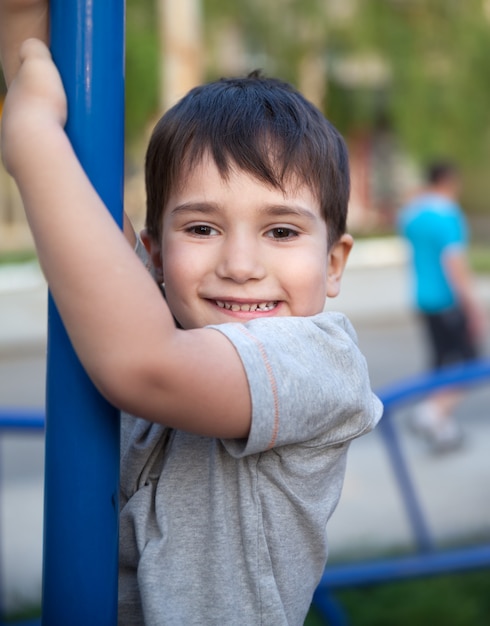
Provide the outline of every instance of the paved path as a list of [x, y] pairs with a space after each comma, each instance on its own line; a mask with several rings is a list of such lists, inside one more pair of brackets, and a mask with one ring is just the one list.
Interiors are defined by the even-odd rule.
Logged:
[[[475, 392], [466, 421], [470, 444], [461, 452], [440, 457], [431, 456], [421, 443], [407, 436], [403, 440], [427, 514], [436, 535], [440, 540], [479, 535], [490, 537], [490, 421], [482, 408], [490, 406], [488, 386]], [[397, 239], [361, 243], [355, 247], [344, 280], [342, 294], [328, 306], [348, 313], [358, 330], [363, 329], [361, 346], [368, 356], [375, 386], [386, 382], [386, 370], [397, 345], [390, 345], [391, 329], [397, 324], [407, 329], [406, 350], [407, 373], [417, 364], [412, 357], [419, 349], [416, 338], [412, 343], [404, 248]], [[23, 603], [39, 601], [41, 585], [42, 533], [42, 441], [26, 437], [4, 441], [2, 450], [4, 478], [1, 495], [0, 524], [2, 545], [1, 576], [4, 602], [10, 609]], [[377, 431], [353, 443], [350, 453], [344, 491], [338, 508], [330, 524], [331, 555], [336, 556], [352, 553], [368, 555], [410, 542], [410, 534], [385, 452]], [[37, 266], [33, 263], [22, 267], [0, 268], [0, 367], [13, 366], [30, 354], [42, 355], [46, 344], [46, 286]], [[490, 312], [490, 278], [480, 278], [478, 289]], [[27, 459], [21, 467], [29, 467], [27, 460], [37, 469], [22, 472], [18, 459]]]

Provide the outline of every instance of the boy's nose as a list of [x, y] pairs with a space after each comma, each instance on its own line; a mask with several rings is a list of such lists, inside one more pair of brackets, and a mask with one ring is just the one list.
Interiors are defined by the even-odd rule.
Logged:
[[239, 283], [243, 283], [249, 280], [258, 280], [264, 277], [266, 273], [264, 262], [260, 252], [260, 245], [255, 242], [237, 238], [231, 238], [222, 244], [219, 261], [216, 270], [217, 275], [221, 278], [227, 278]]

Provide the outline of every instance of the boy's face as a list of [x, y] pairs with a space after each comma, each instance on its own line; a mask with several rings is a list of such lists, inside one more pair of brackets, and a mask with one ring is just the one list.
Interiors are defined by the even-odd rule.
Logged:
[[326, 296], [336, 296], [339, 290], [340, 280], [352, 243], [350, 235], [344, 235], [338, 243], [327, 251], [327, 226], [320, 212], [319, 203], [307, 187], [289, 186], [284, 194], [239, 170], [231, 171], [228, 180], [223, 179], [212, 159], [206, 158], [187, 177], [184, 184], [171, 195], [164, 212], [161, 241], [144, 241], [158, 270], [162, 271], [168, 305], [181, 326], [187, 329], [228, 322], [243, 322], [256, 318], [280, 316], [309, 316], [323, 311]]

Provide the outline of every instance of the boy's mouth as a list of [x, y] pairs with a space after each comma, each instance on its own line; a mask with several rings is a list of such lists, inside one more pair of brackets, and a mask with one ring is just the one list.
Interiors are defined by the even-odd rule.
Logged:
[[215, 300], [218, 307], [233, 311], [253, 312], [257, 311], [261, 312], [265, 312], [273, 310], [277, 306], [278, 302], [276, 301], [261, 302], [255, 303], [247, 303], [231, 302]]

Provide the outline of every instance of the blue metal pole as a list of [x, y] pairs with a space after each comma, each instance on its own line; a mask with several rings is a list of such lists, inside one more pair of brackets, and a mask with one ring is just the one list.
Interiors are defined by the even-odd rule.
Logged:
[[392, 418], [393, 417], [386, 405], [383, 417], [378, 427], [378, 430], [385, 441], [387, 451], [395, 477], [398, 483], [413, 535], [417, 545], [418, 550], [425, 552], [432, 551], [435, 547], [434, 542], [413, 482], [408, 467]]
[[[101, 397], [90, 382], [74, 353], [55, 306], [50, 297], [48, 325], [48, 366], [46, 400], [46, 442], [43, 582], [43, 626], [116, 625], [117, 619], [119, 428], [118, 412]], [[54, 59], [61, 73], [68, 99], [68, 115], [67, 132], [79, 159], [97, 191], [118, 223], [122, 224], [124, 143], [124, 0], [51, 0], [51, 46]], [[111, 267], [101, 267], [100, 272], [111, 272]]]

